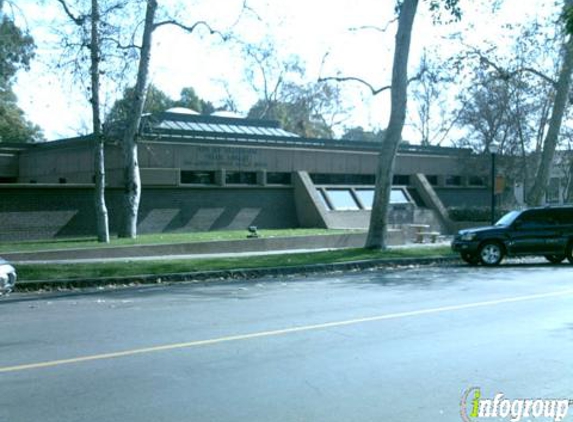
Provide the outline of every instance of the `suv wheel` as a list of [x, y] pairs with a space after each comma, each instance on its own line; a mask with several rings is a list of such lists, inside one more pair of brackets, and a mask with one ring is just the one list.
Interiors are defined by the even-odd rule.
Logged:
[[562, 262], [565, 258], [565, 255], [551, 254], [553, 255], [545, 255], [544, 257], [550, 262], [554, 264], [558, 264]]
[[472, 254], [465, 252], [463, 253], [461, 253], [461, 259], [470, 265], [477, 265], [480, 261], [480, 257], [477, 255]]
[[504, 256], [504, 252], [503, 248], [499, 243], [495, 242], [486, 242], [480, 247], [479, 254], [479, 258], [483, 265], [490, 266], [494, 266], [499, 264], [502, 260]]

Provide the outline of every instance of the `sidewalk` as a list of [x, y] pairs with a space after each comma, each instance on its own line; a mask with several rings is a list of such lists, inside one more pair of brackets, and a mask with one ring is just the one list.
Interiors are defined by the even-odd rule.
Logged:
[[[49, 259], [32, 259], [11, 261], [13, 265], [29, 264], [33, 265], [52, 264], [96, 263], [99, 262], [125, 262], [129, 261], [133, 262], [155, 260], [179, 260], [221, 258], [259, 256], [287, 254], [310, 253], [337, 250], [355, 246], [343, 246], [345, 247], [331, 248], [293, 249], [241, 252], [202, 253], [185, 254], [177, 255], [157, 255], [135, 256], [120, 256], [104, 258], [71, 258], [67, 259], [63, 258]], [[423, 247], [430, 248], [444, 246], [449, 246], [449, 242], [442, 241], [434, 243], [410, 243], [403, 245], [390, 246], [389, 249], [423, 248]]]

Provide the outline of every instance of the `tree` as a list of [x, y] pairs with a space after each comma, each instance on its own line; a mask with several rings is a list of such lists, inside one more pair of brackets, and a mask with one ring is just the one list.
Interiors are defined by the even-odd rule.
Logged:
[[[541, 205], [544, 193], [548, 185], [551, 166], [553, 161], [563, 119], [569, 100], [571, 81], [571, 77], [573, 70], [573, 35], [569, 35], [563, 45], [563, 53], [561, 66], [557, 80], [555, 84], [555, 95], [547, 132], [543, 144], [543, 149], [536, 179], [528, 197], [528, 205]], [[563, 8], [563, 13], [566, 17], [571, 15], [573, 8], [573, 0], [565, 0]], [[570, 29], [566, 20], [566, 30]]]
[[[365, 247], [371, 249], [386, 249], [387, 220], [395, 158], [399, 146], [402, 141], [402, 132], [406, 116], [408, 77], [408, 61], [413, 27], [419, 0], [398, 0], [396, 4], [397, 20], [397, 31], [395, 40], [391, 82], [390, 86], [377, 88], [363, 79], [355, 77], [321, 77], [319, 81], [335, 80], [341, 82], [351, 81], [360, 83], [368, 87], [373, 95], [377, 95], [389, 89], [391, 100], [391, 109], [389, 119], [381, 145], [376, 174], [376, 184], [368, 234]], [[439, 20], [440, 9], [444, 9], [456, 18], [460, 18], [461, 12], [458, 6], [458, 0], [428, 0], [430, 10], [435, 13], [435, 20]]]
[[91, 103], [92, 107], [93, 136], [95, 144], [94, 158], [95, 188], [95, 196], [96, 220], [98, 237], [98, 241], [104, 243], [109, 243], [109, 221], [107, 208], [105, 200], [105, 177], [104, 138], [101, 119], [100, 94], [100, 72], [99, 65], [101, 57], [100, 44], [100, 14], [98, 0], [91, 0], [91, 6], [90, 57], [90, 69], [92, 93]]
[[[143, 113], [154, 113], [166, 111], [166, 110], [175, 106], [176, 102], [165, 93], [154, 85], [150, 84], [146, 90], [145, 99], [143, 109]], [[128, 119], [135, 96], [135, 87], [129, 87], [124, 90], [122, 98], [115, 101], [106, 117], [106, 124], [114, 122], [124, 122]]]
[[398, 25], [395, 43], [391, 88], [391, 113], [379, 155], [376, 177], [376, 185], [368, 233], [365, 247], [371, 249], [386, 249], [387, 217], [388, 213], [395, 157], [402, 138], [402, 131], [406, 115], [407, 91], [408, 81], [407, 70], [412, 30], [418, 6], [418, 0], [405, 0], [398, 4]]
[[181, 90], [179, 100], [174, 102], [174, 106], [188, 108], [197, 111], [198, 113], [207, 115], [211, 114], [216, 110], [212, 103], [204, 100], [197, 95], [193, 87], [186, 87]]
[[304, 137], [310, 137], [329, 138], [333, 137], [333, 127], [338, 124], [338, 116], [344, 113], [339, 87], [331, 84], [312, 82], [306, 82], [305, 77], [306, 69], [299, 56], [293, 55], [282, 57], [273, 42], [267, 39], [264, 43], [256, 45], [247, 45], [242, 50], [247, 62], [245, 77], [246, 81], [257, 95], [259, 100], [249, 109], [248, 118], [277, 120], [285, 130], [292, 132]]
[[43, 136], [39, 127], [30, 122], [24, 117], [24, 112], [17, 106], [17, 98], [12, 89], [16, 73], [21, 70], [27, 71], [34, 56], [35, 45], [33, 38], [16, 26], [13, 20], [3, 13], [3, 2], [0, 0], [0, 119], [0, 142], [35, 142], [43, 140]]
[[346, 140], [355, 141], [381, 142], [384, 136], [385, 132], [381, 130], [375, 131], [365, 131], [363, 127], [358, 126], [347, 129], [340, 139]]
[[[520, 140], [522, 152], [529, 148], [534, 150], [534, 169], [535, 175], [533, 186], [528, 192], [526, 202], [530, 205], [541, 205], [546, 192], [557, 146], [559, 142], [561, 129], [569, 100], [571, 81], [571, 74], [573, 70], [573, 37], [565, 35], [570, 30], [573, 0], [564, 0], [561, 9], [561, 17], [558, 21], [559, 27], [548, 36], [544, 34], [545, 40], [535, 36], [542, 31], [539, 23], [535, 22], [532, 28], [526, 28], [517, 44], [521, 50], [512, 56], [517, 59], [501, 65], [500, 60], [492, 59], [485, 54], [476, 52], [481, 65], [493, 70], [493, 74], [504, 84], [512, 84], [517, 87], [512, 105], [518, 117], [514, 121], [515, 134]], [[547, 70], [548, 61], [554, 68]], [[559, 53], [555, 53], [557, 46], [561, 47]], [[536, 141], [534, 147], [526, 144]], [[523, 169], [526, 173], [528, 168], [524, 163]], [[547, 58], [548, 50], [552, 56]], [[560, 60], [554, 64], [558, 55]], [[553, 72], [557, 73], [556, 77], [552, 77]]]
[[311, 83], [304, 85], [299, 85], [292, 83], [285, 83], [280, 86], [272, 99], [259, 99], [250, 109], [248, 113], [249, 118], [277, 120], [285, 130], [292, 132], [304, 137], [327, 138], [333, 138], [333, 127], [338, 123], [334, 120], [341, 109], [341, 99], [339, 90], [335, 87], [327, 84]]
[[124, 178], [125, 189], [124, 196], [124, 222], [119, 233], [120, 237], [136, 238], [137, 230], [137, 219], [141, 194], [141, 186], [138, 157], [137, 140], [138, 131], [144, 106], [151, 54], [152, 38], [155, 22], [155, 16], [158, 5], [157, 0], [147, 0], [146, 11], [142, 39], [142, 43], [138, 68], [137, 78], [123, 136]]
[[[174, 107], [179, 107], [188, 108], [202, 114], [211, 114], [216, 110], [212, 103], [197, 96], [193, 87], [186, 87], [182, 89], [178, 100], [173, 99], [160, 89], [153, 84], [149, 84], [146, 91], [143, 113], [154, 113], [163, 112]], [[123, 123], [128, 119], [131, 105], [135, 96], [134, 87], [129, 87], [124, 90], [122, 98], [115, 101], [106, 117], [106, 124], [109, 125], [113, 123]]]
[[409, 122], [419, 135], [421, 145], [426, 145], [441, 144], [448, 136], [451, 129], [456, 121], [456, 117], [448, 118], [449, 113], [447, 109], [448, 99], [446, 95], [449, 91], [447, 83], [451, 82], [451, 77], [447, 76], [447, 63], [441, 62], [434, 62], [424, 51], [417, 73], [419, 76], [411, 88], [410, 92], [414, 101], [413, 111], [410, 115]]
[[17, 105], [17, 98], [10, 87], [5, 89], [0, 89], [0, 142], [22, 143], [39, 142], [44, 140], [41, 129], [36, 125], [30, 122], [25, 118], [24, 113]]
[[[167, 25], [174, 26], [188, 33], [192, 33], [198, 28], [206, 27], [210, 34], [217, 34], [225, 40], [229, 37], [210, 27], [206, 21], [198, 21], [191, 25], [187, 25], [172, 17], [167, 17], [157, 22], [156, 17], [158, 6], [158, 0], [146, 0], [146, 9], [140, 48], [136, 81], [133, 91], [133, 98], [131, 102], [123, 134], [122, 146], [124, 161], [124, 220], [119, 232], [120, 237], [136, 238], [137, 232], [137, 221], [141, 192], [141, 185], [138, 158], [138, 131], [145, 102], [151, 55], [153, 33], [158, 29]], [[247, 5], [243, 3], [243, 10]]]
[[[101, 102], [100, 65], [102, 58], [102, 46], [100, 40], [102, 36], [102, 25], [99, 0], [91, 0], [85, 11], [77, 13], [73, 11], [70, 3], [66, 0], [57, 0], [62, 7], [65, 14], [75, 26], [78, 33], [78, 44], [67, 41], [70, 47], [75, 45], [75, 49], [79, 48], [79, 53], [83, 54], [84, 49], [89, 53], [90, 96], [89, 100], [91, 105], [92, 117], [92, 137], [94, 145], [93, 157], [94, 173], [94, 201], [96, 216], [97, 237], [99, 242], [106, 243], [110, 242], [109, 229], [109, 218], [105, 198], [105, 140], [103, 132], [101, 117]], [[82, 72], [82, 64], [74, 62], [74, 71]], [[79, 3], [76, 7], [83, 5]]]

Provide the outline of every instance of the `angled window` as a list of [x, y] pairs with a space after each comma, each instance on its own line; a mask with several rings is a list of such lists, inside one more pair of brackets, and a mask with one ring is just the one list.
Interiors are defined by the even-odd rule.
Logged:
[[326, 192], [331, 203], [336, 211], [341, 211], [358, 210], [360, 209], [357, 203], [352, 194], [350, 189], [327, 189]]

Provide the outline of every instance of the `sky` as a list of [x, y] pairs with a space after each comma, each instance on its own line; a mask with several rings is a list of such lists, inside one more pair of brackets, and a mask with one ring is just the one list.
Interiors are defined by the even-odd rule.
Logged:
[[[249, 0], [249, 5], [256, 14], [248, 13], [236, 24], [242, 0], [188, 0], [183, 2], [175, 0], [160, 0], [160, 7], [179, 7], [180, 17], [188, 22], [205, 20], [218, 28], [229, 28], [232, 24], [237, 35], [246, 42], [258, 43], [269, 42], [275, 44], [278, 61], [297, 54], [305, 64], [307, 80], [315, 80], [322, 76], [355, 76], [363, 78], [376, 87], [388, 85], [390, 80], [395, 25], [390, 24], [385, 32], [372, 29], [351, 30], [351, 28], [386, 27], [394, 17], [394, 0]], [[64, 29], [60, 6], [53, 0], [19, 0], [13, 12], [18, 24], [31, 32], [37, 44], [37, 56], [29, 72], [20, 72], [15, 89], [19, 102], [28, 119], [42, 127], [48, 140], [72, 136], [89, 132], [91, 117], [84, 87], [70, 76], [66, 69], [55, 69], [55, 63], [61, 54], [54, 28]], [[193, 86], [200, 97], [220, 106], [230, 94], [243, 114], [257, 99], [257, 94], [245, 80], [245, 63], [235, 43], [224, 43], [203, 31], [189, 35], [175, 28], [162, 28], [154, 34], [150, 81], [175, 99], [182, 87]], [[495, 46], [502, 48], [512, 42], [513, 33], [505, 24], [523, 22], [533, 18], [546, 19], [553, 3], [549, 0], [504, 0], [498, 12], [492, 13], [492, 2], [460, 0], [464, 15], [461, 22], [445, 25], [434, 25], [425, 1], [421, 1], [416, 19], [410, 63], [410, 73], [414, 73], [424, 51], [434, 60], [444, 60], [467, 46]], [[387, 93], [373, 97], [362, 85], [352, 83], [342, 85], [345, 102], [349, 112], [341, 127], [359, 125], [369, 129], [380, 129], [386, 125], [389, 107], [389, 97]], [[108, 108], [120, 94], [113, 81], [108, 81], [104, 104]], [[462, 33], [463, 42], [450, 40], [446, 37], [455, 32]], [[406, 127], [405, 136], [415, 141], [416, 133]]]

